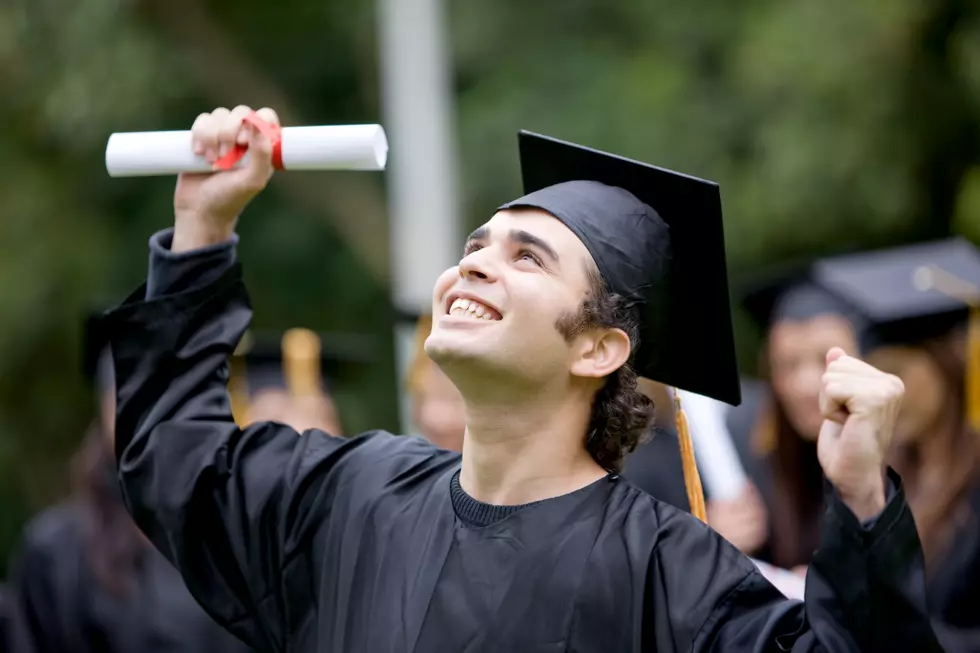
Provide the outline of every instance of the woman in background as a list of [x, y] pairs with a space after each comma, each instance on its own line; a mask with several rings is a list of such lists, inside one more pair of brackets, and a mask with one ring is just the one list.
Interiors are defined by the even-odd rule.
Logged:
[[708, 500], [708, 523], [747, 555], [803, 575], [813, 552], [818, 546], [823, 510], [823, 477], [816, 453], [816, 444], [822, 420], [818, 402], [826, 354], [831, 347], [838, 346], [850, 354], [858, 353], [858, 319], [852, 310], [834, 296], [808, 281], [803, 274], [769, 283], [747, 296], [743, 304], [767, 333], [761, 354], [763, 379], [743, 382], [743, 403], [729, 412], [727, 425], [751, 484], [740, 498], [730, 501]]

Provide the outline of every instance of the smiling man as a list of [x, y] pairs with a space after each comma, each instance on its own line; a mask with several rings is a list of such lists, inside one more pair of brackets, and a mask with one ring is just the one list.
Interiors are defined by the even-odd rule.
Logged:
[[[829, 479], [827, 532], [810, 568], [806, 603], [785, 600], [736, 549], [698, 520], [645, 494], [617, 475], [623, 456], [649, 427], [653, 406], [636, 388], [637, 374], [734, 403], [738, 401], [717, 188], [712, 184], [541, 137], [524, 135], [521, 150], [527, 196], [503, 206], [468, 241], [459, 264], [440, 277], [433, 293], [434, 325], [425, 349], [460, 389], [468, 413], [462, 455], [407, 437], [376, 431], [345, 440], [314, 429], [301, 434], [274, 422], [235, 427], [226, 390], [228, 360], [252, 316], [234, 250], [237, 217], [272, 176], [270, 142], [243, 119], [251, 110], [243, 107], [201, 115], [193, 127], [195, 151], [213, 160], [238, 143], [252, 152], [245, 168], [212, 175], [180, 177], [175, 194], [175, 228], [152, 237], [148, 283], [107, 316], [118, 383], [117, 450], [123, 492], [137, 523], [180, 570], [194, 595], [220, 623], [260, 650], [353, 653], [492, 651], [806, 651], [939, 650], [922, 609], [921, 547], [896, 477], [881, 463], [903, 390], [900, 381], [836, 350], [829, 351], [822, 405], [821, 461]], [[259, 116], [274, 124], [275, 112], [261, 109]]]

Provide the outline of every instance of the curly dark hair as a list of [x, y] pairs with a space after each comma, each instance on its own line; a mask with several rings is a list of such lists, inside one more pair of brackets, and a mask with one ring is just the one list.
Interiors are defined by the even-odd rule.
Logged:
[[639, 331], [637, 321], [628, 310], [624, 298], [609, 291], [597, 270], [590, 268], [588, 272], [590, 289], [578, 312], [564, 316], [558, 320], [556, 327], [568, 341], [589, 329], [606, 328], [620, 328], [628, 335], [631, 345], [631, 354], [626, 363], [607, 378], [605, 384], [595, 395], [585, 447], [597, 463], [610, 472], [621, 472], [625, 456], [633, 451], [649, 437], [650, 427], [654, 417], [654, 402], [638, 390], [637, 375], [631, 364], [639, 343]]

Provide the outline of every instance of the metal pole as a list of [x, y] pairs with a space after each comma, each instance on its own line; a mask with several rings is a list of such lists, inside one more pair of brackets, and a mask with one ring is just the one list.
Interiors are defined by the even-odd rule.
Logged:
[[[460, 241], [450, 57], [446, 53], [445, 14], [442, 0], [378, 0], [380, 29], [382, 93], [384, 124], [389, 141], [388, 181], [392, 271], [392, 300], [397, 310], [409, 314], [430, 311], [433, 284], [440, 274], [457, 261]], [[405, 323], [396, 327], [397, 366], [400, 388], [411, 356], [413, 324]], [[402, 430], [411, 430], [410, 405], [404, 390], [400, 390]]]

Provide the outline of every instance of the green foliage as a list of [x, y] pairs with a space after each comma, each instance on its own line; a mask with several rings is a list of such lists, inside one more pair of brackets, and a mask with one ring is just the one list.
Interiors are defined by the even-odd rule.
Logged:
[[[458, 0], [447, 4], [455, 73], [460, 158], [467, 227], [485, 221], [495, 206], [520, 192], [515, 133], [524, 127], [719, 181], [725, 206], [726, 236], [733, 278], [779, 260], [840, 248], [872, 246], [946, 234], [951, 228], [980, 240], [980, 193], [977, 124], [980, 89], [980, 17], [974, 5], [956, 0], [794, 3], [746, 0], [725, 3], [574, 0]], [[0, 115], [7, 127], [0, 136], [0, 196], [3, 200], [0, 329], [0, 557], [4, 558], [25, 517], [67, 491], [67, 461], [91, 416], [91, 398], [79, 375], [80, 320], [85, 310], [123, 298], [143, 279], [148, 235], [170, 223], [171, 179], [108, 180], [102, 163], [105, 140], [112, 131], [186, 128], [200, 111], [241, 103], [273, 105], [296, 122], [380, 121], [375, 3], [367, 0], [198, 1], [192, 0], [94, 0], [66, 5], [48, 0], [11, 0], [0, 7]], [[260, 327], [307, 325], [321, 330], [365, 332], [377, 337], [379, 363], [348, 378], [339, 396], [348, 431], [396, 426], [383, 186], [381, 179], [339, 174], [279, 178], [242, 220], [240, 248]], [[739, 315], [738, 332], [745, 360], [752, 364], [752, 336]]]

